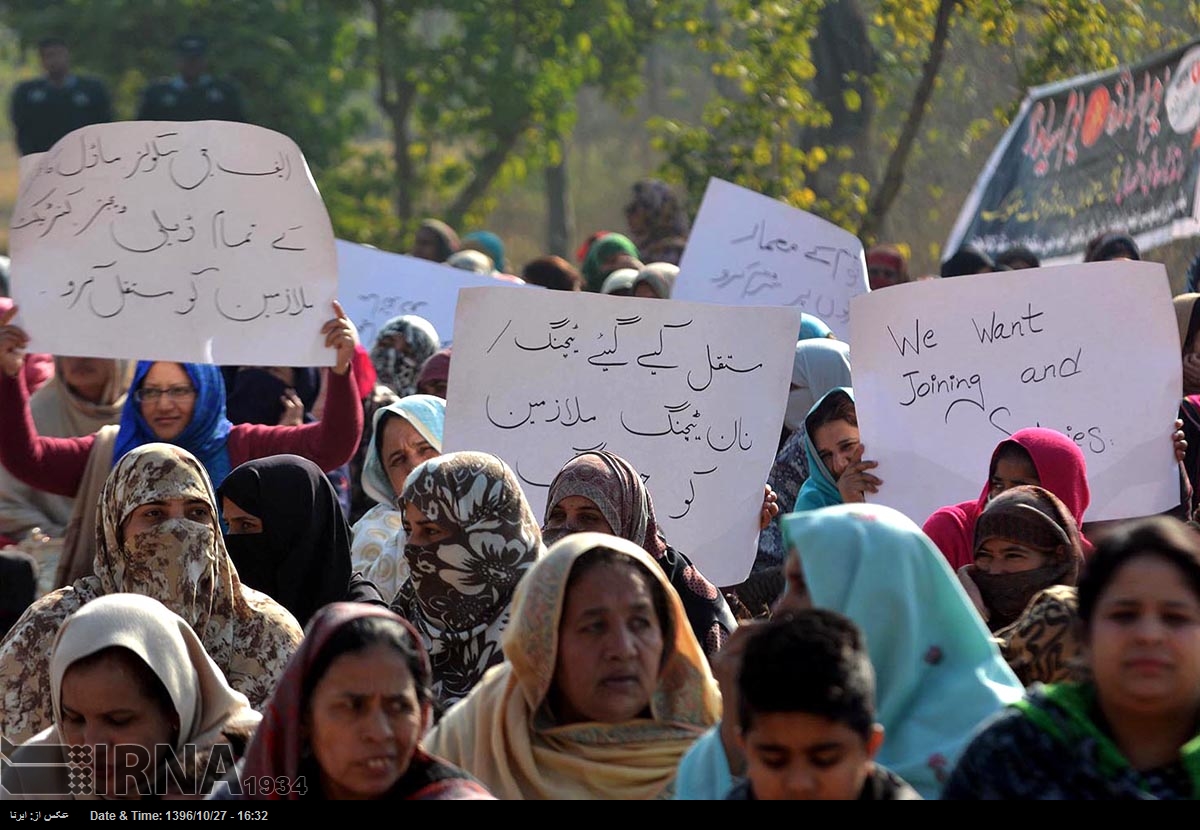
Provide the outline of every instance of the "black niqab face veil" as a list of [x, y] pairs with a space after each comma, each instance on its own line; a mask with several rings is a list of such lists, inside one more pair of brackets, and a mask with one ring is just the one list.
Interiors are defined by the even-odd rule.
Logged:
[[279, 455], [248, 461], [232, 471], [217, 491], [220, 500], [227, 499], [262, 522], [263, 533], [226, 535], [226, 546], [243, 584], [265, 593], [284, 605], [303, 626], [322, 605], [346, 598], [351, 571], [350, 530], [333, 485], [315, 463], [296, 455]]

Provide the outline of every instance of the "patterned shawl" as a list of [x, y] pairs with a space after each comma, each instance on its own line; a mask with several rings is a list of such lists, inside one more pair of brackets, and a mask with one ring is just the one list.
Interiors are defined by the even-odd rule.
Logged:
[[[401, 315], [390, 320], [380, 329], [370, 353], [371, 361], [378, 375], [378, 382], [390, 388], [401, 398], [415, 393], [417, 377], [423, 362], [440, 349], [440, 339], [432, 324], [417, 315]], [[391, 344], [394, 337], [402, 337], [405, 342], [404, 349], [394, 348]]]
[[[31, 605], [0, 646], [0, 701], [3, 711], [3, 732], [10, 740], [23, 741], [53, 722], [48, 661], [54, 636], [65, 619], [89, 601], [111, 593], [138, 593], [157, 599], [191, 625], [211, 657], [237, 691], [244, 693], [256, 709], [264, 703], [303, 632], [293, 616], [274, 599], [242, 585], [224, 546], [218, 526], [214, 491], [202, 464], [190, 453], [173, 445], [155, 443], [138, 446], [119, 461], [103, 487], [93, 575], [48, 594]], [[210, 523], [171, 518], [151, 530], [126, 539], [122, 526], [135, 508], [148, 502], [178, 498], [203, 500], [213, 515]]]
[[[555, 544], [521, 582], [513, 602], [513, 624], [504, 634], [505, 663], [490, 670], [469, 697], [449, 711], [425, 739], [428, 750], [470, 771], [501, 799], [639, 799], [670, 798], [679, 761], [690, 745], [721, 717], [721, 694], [689, 625], [681, 603], [662, 572], [638, 545], [605, 534], [577, 533]], [[615, 724], [591, 722], [556, 725], [542, 706], [551, 688], [557, 663], [558, 633], [569, 577], [577, 558], [598, 546], [615, 550], [641, 563], [666, 591], [675, 641], [664, 643], [664, 663], [650, 707], [652, 717]]]
[[397, 594], [392, 607], [416, 627], [432, 660], [434, 698], [443, 708], [464, 697], [490, 667], [503, 659], [499, 638], [509, 622], [510, 603], [517, 584], [544, 550], [538, 525], [515, 475], [498, 456], [473, 452], [457, 452], [431, 459], [418, 466], [409, 476], [402, 495], [402, 511], [411, 505], [428, 519], [436, 522], [451, 535], [437, 544], [421, 546], [412, 543], [407, 514], [404, 519], [406, 535], [405, 555], [411, 574]]

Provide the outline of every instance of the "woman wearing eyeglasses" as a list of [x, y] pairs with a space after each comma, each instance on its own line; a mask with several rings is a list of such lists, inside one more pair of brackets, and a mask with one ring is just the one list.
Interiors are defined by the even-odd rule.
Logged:
[[201, 460], [214, 484], [219, 485], [233, 468], [249, 460], [277, 454], [293, 454], [308, 458], [327, 472], [344, 464], [354, 455], [363, 431], [363, 416], [351, 364], [358, 341], [356, 329], [339, 304], [334, 302], [335, 317], [321, 327], [326, 346], [337, 352], [322, 420], [296, 426], [233, 424], [225, 416], [225, 388], [220, 368], [214, 365], [144, 361], [138, 364], [120, 422], [90, 435], [72, 438], [49, 438], [38, 435], [29, 411], [29, 394], [20, 370], [29, 335], [11, 323], [17, 308], [0, 316], [0, 440], [0, 463], [19, 479], [43, 491], [72, 497], [98, 491], [106, 476], [125, 453], [146, 443], [165, 442], [184, 448]]

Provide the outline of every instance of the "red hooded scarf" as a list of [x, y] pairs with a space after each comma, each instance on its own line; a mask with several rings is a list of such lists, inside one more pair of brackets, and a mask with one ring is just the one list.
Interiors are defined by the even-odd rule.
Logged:
[[[974, 541], [976, 521], [988, 502], [991, 481], [1001, 449], [1007, 444], [1014, 443], [1024, 448], [1033, 461], [1041, 486], [1061, 500], [1082, 529], [1085, 511], [1090, 502], [1090, 492], [1086, 477], [1086, 463], [1082, 450], [1064, 434], [1052, 429], [1036, 427], [1019, 430], [996, 447], [990, 463], [988, 476], [979, 499], [940, 508], [931, 515], [922, 529], [932, 539], [955, 570], [974, 561]], [[1092, 545], [1080, 534], [1085, 558], [1091, 555]]]

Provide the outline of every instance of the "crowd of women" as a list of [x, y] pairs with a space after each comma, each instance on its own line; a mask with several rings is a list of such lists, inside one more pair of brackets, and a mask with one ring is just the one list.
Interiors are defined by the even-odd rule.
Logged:
[[[982, 489], [916, 523], [887, 506], [887, 472], [868, 457], [856, 418], [850, 350], [817, 317], [803, 316], [776, 460], [763, 486], [759, 544], [748, 580], [717, 587], [665, 535], [635, 459], [597, 448], [563, 460], [538, 517], [508, 463], [482, 450], [442, 453], [451, 356], [427, 320], [398, 316], [366, 345], [337, 303], [322, 330], [333, 367], [232, 367], [32, 355], [10, 302], [0, 308], [0, 532], [16, 542], [34, 531], [64, 541], [50, 591], [36, 590], [35, 563], [12, 548], [0, 552], [0, 733], [19, 746], [0, 779], [3, 798], [248, 799], [1200, 799], [1200, 526], [1192, 521], [1200, 464], [1200, 293], [1176, 298], [1185, 384], [1178, 423], [1162, 426], [1180, 464], [1180, 507], [1164, 515], [1090, 524], [1086, 457], [1068, 437], [1047, 428], [1022, 429], [996, 446]], [[501, 239], [485, 231], [463, 237], [433, 219], [419, 229], [413, 254], [554, 289], [669, 299], [688, 228], [684, 206], [661, 181], [638, 182], [626, 211], [630, 233], [594, 233], [570, 262], [545, 256], [510, 275]], [[881, 245], [866, 258], [874, 291], [909, 280], [900, 249]], [[1125, 237], [1114, 256], [1139, 255]]]

